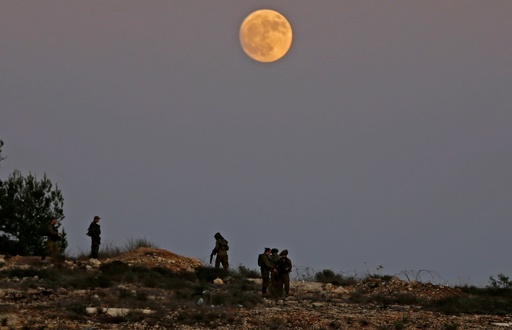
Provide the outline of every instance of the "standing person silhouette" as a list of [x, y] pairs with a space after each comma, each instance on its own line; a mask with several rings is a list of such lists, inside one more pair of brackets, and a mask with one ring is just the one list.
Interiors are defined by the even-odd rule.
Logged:
[[228, 241], [218, 232], [213, 236], [216, 240], [214, 249], [212, 251], [211, 256], [216, 255], [215, 264], [215, 268], [219, 268], [221, 263], [224, 269], [228, 269], [229, 265], [227, 252], [229, 249]]
[[91, 249], [90, 258], [92, 258], [97, 259], [98, 257], [99, 247], [101, 243], [101, 229], [99, 224], [98, 223], [101, 218], [99, 216], [95, 216], [93, 220], [88, 228], [87, 235], [91, 237]]
[[40, 260], [45, 261], [47, 256], [49, 256], [53, 259], [56, 259], [60, 255], [60, 251], [59, 242], [62, 238], [60, 233], [58, 232], [57, 225], [58, 221], [56, 218], [52, 218], [47, 228], [47, 237], [46, 248], [44, 252], [45, 253]]
[[270, 282], [270, 277], [271, 273], [275, 268], [274, 264], [270, 259], [271, 248], [266, 247], [263, 253], [258, 256], [258, 266], [260, 266], [261, 275], [262, 279], [262, 293], [264, 296], [267, 292], [268, 287]]
[[281, 296], [283, 292], [283, 286], [284, 288], [284, 292], [285, 296], [288, 296], [290, 291], [290, 273], [292, 269], [292, 263], [288, 256], [288, 250], [284, 249], [279, 255], [281, 257], [277, 264], [278, 279], [278, 283], [279, 288], [278, 292]]

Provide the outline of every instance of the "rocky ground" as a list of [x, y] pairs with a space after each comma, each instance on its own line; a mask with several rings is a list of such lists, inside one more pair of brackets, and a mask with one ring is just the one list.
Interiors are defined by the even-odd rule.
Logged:
[[[295, 281], [291, 283], [292, 290], [291, 295], [285, 299], [259, 296], [259, 303], [249, 307], [238, 306], [222, 307], [211, 303], [213, 294], [223, 291], [224, 281], [217, 280], [210, 290], [205, 290], [199, 299], [185, 303], [173, 303], [177, 293], [172, 290], [141, 288], [137, 283], [98, 285], [88, 289], [61, 288], [50, 285], [36, 275], [20, 277], [11, 270], [20, 270], [20, 274], [26, 274], [28, 269], [40, 268], [49, 270], [78, 269], [94, 274], [100, 279], [99, 266], [118, 261], [134, 266], [161, 267], [177, 272], [193, 270], [202, 265], [199, 260], [180, 256], [168, 251], [149, 248], [141, 248], [114, 258], [101, 260], [64, 261], [59, 263], [41, 263], [38, 258], [24, 257], [0, 258], [0, 270], [12, 275], [0, 278], [0, 329], [504, 329], [512, 327], [512, 317], [489, 315], [446, 315], [426, 310], [419, 306], [403, 304], [374, 304], [362, 299], [360, 303], [348, 298], [356, 292], [363, 292], [365, 299], [372, 296], [397, 297], [405, 295], [426, 299], [434, 299], [464, 295], [461, 291], [455, 288], [427, 283], [403, 281], [396, 278], [386, 280], [371, 278], [350, 286], [339, 286], [314, 282]], [[120, 295], [140, 296], [144, 289], [144, 299], [135, 300], [129, 305], [119, 303]], [[256, 289], [260, 286], [260, 279], [251, 279]]]

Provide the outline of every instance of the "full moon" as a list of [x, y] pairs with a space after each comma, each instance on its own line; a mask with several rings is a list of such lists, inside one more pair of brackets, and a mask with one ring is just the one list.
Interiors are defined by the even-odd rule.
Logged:
[[261, 9], [253, 12], [245, 18], [240, 28], [240, 41], [242, 48], [248, 56], [257, 61], [262, 62], [273, 62], [283, 57], [288, 51], [292, 42], [292, 30], [291, 26], [285, 17], [279, 13], [275, 11], [267, 9]]

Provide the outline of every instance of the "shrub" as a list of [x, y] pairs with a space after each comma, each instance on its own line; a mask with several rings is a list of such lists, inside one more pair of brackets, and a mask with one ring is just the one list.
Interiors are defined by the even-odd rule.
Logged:
[[[0, 224], [0, 251], [14, 255], [36, 255], [40, 256], [45, 254], [45, 240], [48, 232], [48, 228], [51, 218], [64, 220], [63, 205], [63, 197], [60, 189], [49, 180], [46, 175], [40, 180], [34, 175], [23, 176], [20, 171], [16, 170], [4, 181], [0, 181]], [[59, 244], [60, 252], [63, 253], [68, 244], [63, 232]]]
[[211, 328], [215, 328], [224, 325], [231, 324], [234, 320], [232, 314], [228, 310], [224, 309], [209, 309], [198, 307], [196, 308], [190, 308], [182, 311], [177, 314], [176, 319], [179, 322], [183, 324], [190, 325], [203, 324], [207, 325]]
[[151, 248], [158, 248], [158, 245], [152, 242], [151, 242], [145, 238], [139, 238], [135, 239], [133, 238], [129, 238], [125, 244], [124, 250], [128, 252], [131, 251], [135, 250], [142, 247]]
[[195, 272], [198, 280], [207, 282], [211, 282], [215, 279], [218, 278], [222, 278], [226, 277], [229, 273], [229, 271], [222, 268], [216, 268], [208, 266], [200, 266], [195, 269]]
[[333, 271], [329, 269], [325, 269], [320, 272], [315, 273], [315, 279], [317, 282], [326, 283], [330, 283], [334, 285], [345, 286], [353, 285], [357, 283], [357, 279], [355, 277], [351, 276], [347, 277], [340, 273], [337, 274]]
[[512, 288], [512, 282], [508, 277], [501, 273], [497, 275], [497, 279], [492, 276], [490, 276], [489, 280], [490, 284], [489, 287], [494, 288]]
[[364, 304], [368, 303], [370, 299], [365, 295], [359, 291], [354, 291], [349, 294], [349, 301], [360, 304]]
[[111, 243], [107, 244], [102, 244], [101, 248], [99, 251], [98, 256], [100, 259], [113, 258], [118, 256], [125, 252], [126, 251], [114, 245]]
[[104, 274], [110, 276], [120, 276], [125, 273], [131, 271], [132, 268], [127, 264], [121, 261], [115, 260], [116, 261], [101, 264], [99, 270]]
[[510, 307], [512, 304], [512, 297], [509, 289], [484, 288], [480, 289], [474, 287], [466, 288], [472, 292], [466, 296], [452, 296], [429, 302], [424, 304], [424, 308], [434, 311], [452, 315], [463, 314], [481, 314], [502, 315], [506, 315], [510, 313]]
[[251, 269], [242, 265], [239, 265], [238, 269], [238, 273], [240, 277], [245, 278], [260, 278], [261, 275], [259, 270]]

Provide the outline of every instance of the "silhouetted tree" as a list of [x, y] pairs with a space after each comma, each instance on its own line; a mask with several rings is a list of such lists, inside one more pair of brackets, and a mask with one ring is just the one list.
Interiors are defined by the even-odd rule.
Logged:
[[[6, 181], [0, 182], [0, 250], [11, 254], [28, 255], [42, 255], [45, 247], [45, 241], [49, 222], [53, 218], [60, 220], [64, 219], [63, 208], [63, 196], [57, 185], [53, 185], [46, 175], [39, 181], [32, 173], [25, 177], [16, 169]], [[67, 245], [66, 236], [62, 234], [61, 247], [63, 253]]]

